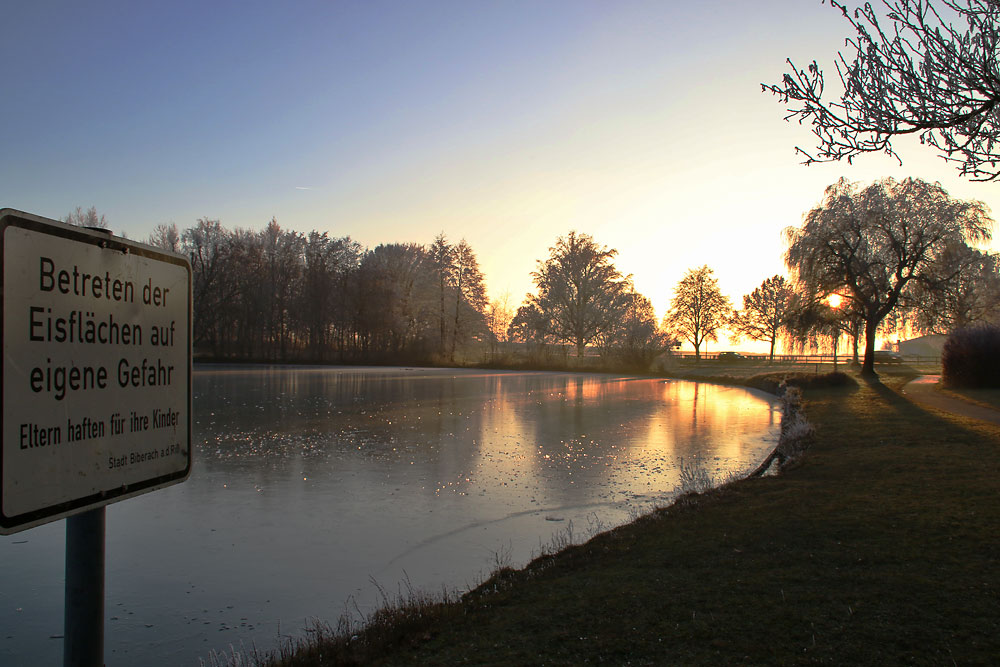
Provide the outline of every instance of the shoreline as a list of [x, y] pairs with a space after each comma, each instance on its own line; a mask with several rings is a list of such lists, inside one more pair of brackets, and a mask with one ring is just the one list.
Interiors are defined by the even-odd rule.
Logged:
[[[386, 608], [371, 615], [367, 620], [370, 626], [374, 621], [375, 629], [367, 629], [362, 625], [350, 625], [350, 636], [358, 636], [373, 632], [392, 632], [381, 626], [386, 618], [395, 618], [398, 625], [407, 626], [410, 622], [407, 617], [414, 614], [421, 617], [434, 616], [427, 608], [435, 609], [439, 606], [463, 605], [470, 596], [475, 597], [482, 589], [495, 586], [496, 582], [534, 568], [536, 561], [561, 558], [564, 552], [577, 548], [571, 545], [559, 551], [546, 553], [517, 570], [497, 564], [496, 570], [481, 583], [458, 599], [429, 599], [411, 590], [407, 599], [392, 600], [386, 599]], [[789, 401], [782, 399], [782, 430], [775, 448], [762, 464], [739, 479], [725, 481], [717, 487], [681, 492], [668, 506], [655, 509], [651, 514], [641, 516], [608, 532], [612, 533], [676, 505], [698, 504], [700, 495], [726, 493], [726, 488], [762, 474], [779, 454], [782, 464], [787, 463], [801, 453], [811, 434], [810, 429], [800, 430], [793, 434], [786, 427]], [[727, 376], [697, 377], [657, 376], [663, 379], [704, 382], [762, 390], [776, 396], [779, 380], [770, 374], [763, 377], [747, 377]], [[313, 637], [319, 639], [321, 643], [334, 641], [335, 630], [328, 625], [319, 631], [315, 628], [306, 631]], [[802, 384], [829, 384], [829, 379], [820, 380], [811, 375], [792, 379]], [[301, 643], [295, 651], [297, 655], [313, 653], [313, 649]], [[262, 662], [259, 664], [328, 664], [308, 662], [298, 663], [296, 658], [291, 662]], [[798, 409], [800, 398], [793, 400], [794, 415], [801, 415]], [[288, 646], [280, 652], [288, 656], [292, 647]], [[337, 627], [346, 622], [341, 618]], [[589, 539], [598, 539], [602, 533]], [[790, 393], [797, 394], [797, 387]]]
[[[983, 581], [995, 581], [1000, 569], [993, 554], [1000, 502], [994, 481], [999, 459], [1000, 430], [928, 413], [899, 396], [901, 381], [892, 377], [887, 384], [806, 391], [806, 410], [818, 428], [810, 454], [780, 477], [751, 479], [693, 497], [515, 572], [503, 573], [463, 599], [463, 616], [426, 630], [416, 638], [404, 639], [377, 664], [449, 664], [463, 660], [479, 664], [542, 661], [569, 665], [586, 659], [678, 664], [838, 662], [856, 664], [915, 662], [989, 662], [1000, 647], [995, 631], [1000, 621], [1000, 606]], [[940, 461], [941, 442], [948, 442], [948, 461]], [[961, 528], [954, 525], [956, 512], [963, 517]]]

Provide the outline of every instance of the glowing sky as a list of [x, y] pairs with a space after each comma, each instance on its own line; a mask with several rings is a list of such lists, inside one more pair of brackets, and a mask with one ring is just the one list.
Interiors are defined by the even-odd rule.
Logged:
[[779, 81], [788, 56], [803, 66], [814, 57], [829, 67], [849, 28], [834, 10], [816, 0], [773, 0], [758, 2], [503, 1], [407, 2], [39, 2], [5, 4], [0, 56], [2, 74], [0, 204], [58, 219], [78, 206], [96, 206], [116, 231], [143, 240], [158, 222], [191, 227], [199, 217], [219, 218], [226, 227], [262, 228], [273, 215], [284, 228], [349, 235], [369, 248], [384, 242], [429, 242], [442, 230], [454, 241], [465, 237], [476, 251], [492, 297], [509, 290], [515, 306], [532, 287], [530, 273], [558, 237], [574, 228], [619, 251], [618, 266], [663, 315], [674, 287], [686, 269], [708, 263], [735, 302], [769, 276], [783, 271], [781, 229], [795, 224], [841, 174], [858, 181], [911, 175], [941, 181], [953, 196], [985, 200], [1000, 216], [1000, 185], [967, 183], [930, 151], [901, 144], [905, 165], [873, 155], [855, 163], [802, 167], [793, 146], [813, 146], [808, 131], [782, 121], [783, 107], [758, 84]]

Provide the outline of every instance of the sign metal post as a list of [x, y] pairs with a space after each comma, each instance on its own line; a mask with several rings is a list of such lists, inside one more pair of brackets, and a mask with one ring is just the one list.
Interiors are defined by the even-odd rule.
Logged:
[[64, 667], [103, 667], [104, 629], [105, 522], [106, 507], [100, 507], [66, 518], [66, 543], [64, 627]]

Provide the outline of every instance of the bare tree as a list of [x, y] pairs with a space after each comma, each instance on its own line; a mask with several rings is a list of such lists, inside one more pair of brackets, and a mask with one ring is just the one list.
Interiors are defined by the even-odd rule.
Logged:
[[805, 348], [807, 343], [814, 349], [821, 349], [821, 340], [828, 339], [836, 365], [840, 335], [844, 333], [850, 333], [850, 314], [849, 305], [845, 300], [834, 306], [829, 299], [816, 299], [800, 294], [793, 294], [788, 307], [785, 328], [801, 348]]
[[197, 225], [184, 231], [182, 235], [183, 247], [191, 262], [193, 277], [192, 287], [194, 310], [193, 326], [194, 334], [194, 344], [209, 343], [215, 353], [220, 352], [219, 347], [222, 322], [221, 311], [223, 306], [232, 295], [224, 287], [228, 254], [227, 235], [219, 220], [201, 219], [197, 220]]
[[92, 206], [89, 209], [85, 210], [78, 206], [75, 210], [63, 218], [62, 221], [71, 224], [84, 227], [103, 229], [108, 229], [108, 224], [104, 215], [98, 215], [96, 207]]
[[782, 276], [776, 275], [767, 279], [750, 294], [743, 297], [743, 310], [734, 312], [729, 323], [730, 330], [735, 334], [736, 338], [744, 337], [757, 341], [767, 341], [770, 345], [769, 360], [773, 361], [775, 345], [785, 325], [793, 289], [791, 283]]
[[438, 295], [439, 310], [438, 314], [439, 336], [439, 352], [443, 355], [446, 349], [446, 301], [446, 297], [453, 288], [455, 280], [455, 247], [449, 244], [443, 230], [435, 238], [428, 251], [428, 261], [435, 276]]
[[537, 308], [550, 322], [549, 331], [557, 340], [574, 345], [578, 356], [583, 356], [585, 348], [612, 322], [621, 316], [625, 305], [627, 281], [612, 262], [618, 251], [597, 244], [591, 236], [572, 231], [565, 237], [559, 237], [547, 260], [538, 262], [538, 268], [532, 275], [539, 294], [531, 299]]
[[508, 328], [508, 340], [528, 345], [545, 345], [551, 338], [549, 330], [550, 321], [531, 300], [529, 294], [529, 302], [519, 307]]
[[348, 290], [344, 289], [344, 278], [356, 266], [359, 249], [348, 237], [331, 239], [326, 232], [310, 231], [303, 246], [301, 278], [296, 287], [294, 304], [295, 322], [303, 330], [310, 356], [315, 359], [325, 359], [337, 341], [342, 354], [344, 345], [345, 312], [344, 303]]
[[1000, 256], [980, 251], [963, 244], [955, 244], [948, 248], [930, 269], [932, 273], [948, 274], [958, 269], [953, 278], [947, 281], [934, 281], [940, 284], [939, 289], [929, 289], [922, 283], [915, 283], [904, 295], [907, 303], [914, 314], [914, 323], [919, 331], [946, 335], [958, 329], [994, 320], [1000, 313]]
[[294, 291], [301, 277], [303, 251], [306, 241], [302, 234], [293, 231], [282, 229], [273, 217], [268, 224], [259, 234], [259, 245], [262, 251], [262, 274], [256, 277], [267, 286], [262, 292], [264, 324], [262, 331], [265, 338], [262, 342], [269, 345], [268, 353], [271, 358], [281, 358], [286, 356], [286, 350], [290, 342], [290, 309]]
[[167, 224], [158, 224], [151, 233], [147, 241], [148, 244], [157, 247], [173, 252], [181, 252], [181, 236], [176, 224], [172, 222]]
[[429, 344], [432, 330], [433, 294], [431, 287], [433, 277], [427, 268], [426, 249], [422, 244], [381, 244], [363, 255], [359, 268], [358, 326], [360, 336], [364, 339], [364, 353], [394, 357], [415, 353]]
[[510, 305], [510, 296], [509, 292], [505, 292], [497, 299], [490, 300], [485, 313], [486, 321], [487, 326], [492, 334], [492, 339], [497, 343], [506, 343], [509, 339], [509, 329], [514, 317], [514, 311]]
[[641, 370], [647, 369], [657, 355], [665, 349], [668, 343], [668, 335], [658, 326], [652, 302], [646, 297], [631, 289], [625, 296], [625, 305], [620, 319], [615, 319], [601, 337], [601, 355], [616, 360], [625, 366]]
[[856, 35], [845, 40], [850, 54], [839, 53], [836, 66], [843, 92], [839, 101], [824, 100], [825, 79], [815, 59], [804, 71], [788, 60], [792, 72], [785, 74], [780, 85], [762, 84], [762, 90], [776, 94], [783, 103], [793, 103], [785, 120], [796, 118], [802, 123], [809, 121], [819, 143], [814, 153], [797, 147], [808, 163], [853, 158], [862, 153], [883, 152], [901, 161], [890, 142], [896, 137], [916, 134], [922, 143], [934, 147], [947, 161], [957, 163], [960, 173], [975, 180], [1000, 179], [998, 144], [1000, 140], [1000, 74], [997, 57], [1000, 47], [999, 12], [996, 0], [883, 0], [884, 19], [869, 2], [852, 12], [844, 5], [833, 0], [829, 3], [850, 23]]
[[731, 303], [728, 297], [722, 295], [712, 269], [705, 265], [699, 268], [689, 269], [675, 288], [670, 310], [664, 321], [665, 328], [690, 342], [694, 346], [696, 359], [700, 361], [700, 346], [707, 340], [717, 340], [717, 332], [726, 324], [731, 308]]
[[841, 314], [841, 325], [843, 332], [851, 338], [852, 363], [856, 365], [860, 365], [859, 345], [865, 326], [865, 319], [864, 314], [853, 301], [843, 300], [838, 307]]
[[485, 283], [474, 252], [464, 237], [454, 249], [454, 279], [455, 304], [450, 353], [450, 359], [454, 361], [457, 343], [461, 335], [470, 332], [476, 325], [483, 323], [483, 314], [487, 300]]
[[800, 292], [819, 301], [836, 292], [849, 301], [853, 309], [864, 316], [866, 345], [862, 373], [874, 376], [874, 343], [879, 324], [898, 304], [903, 291], [911, 281], [923, 283], [927, 289], [937, 289], [957, 275], [957, 269], [943, 273], [931, 269], [949, 244], [990, 239], [993, 220], [983, 202], [952, 199], [940, 184], [909, 178], [899, 182], [889, 178], [864, 187], [843, 179], [828, 187], [820, 204], [805, 215], [803, 227], [785, 230], [789, 245], [785, 261], [793, 273]]

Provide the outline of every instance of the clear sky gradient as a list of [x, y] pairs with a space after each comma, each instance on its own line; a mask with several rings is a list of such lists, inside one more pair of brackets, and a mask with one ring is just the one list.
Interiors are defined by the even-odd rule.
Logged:
[[808, 130], [783, 121], [784, 108], [758, 84], [779, 81], [789, 56], [803, 67], [814, 57], [828, 70], [850, 27], [835, 11], [816, 0], [771, 0], [756, 2], [527, 1], [55, 2], [7, 2], [0, 51], [2, 74], [0, 204], [59, 219], [78, 206], [96, 206], [117, 233], [144, 240], [157, 223], [174, 222], [183, 230], [201, 217], [218, 218], [227, 227], [261, 228], [274, 216], [284, 228], [350, 236], [369, 248], [384, 242], [429, 242], [442, 230], [453, 242], [466, 237], [478, 256], [493, 298], [508, 290], [515, 306], [532, 287], [530, 273], [558, 237], [574, 228], [619, 251], [618, 266], [663, 315], [675, 285], [686, 269], [708, 263], [735, 304], [770, 274], [784, 273], [781, 229], [796, 224], [836, 178], [918, 177], [941, 181], [955, 197], [983, 199], [1000, 216], [1000, 185], [964, 182], [953, 168], [920, 146], [900, 144], [905, 165], [874, 155], [846, 164], [801, 166], [794, 145], [813, 146]]

